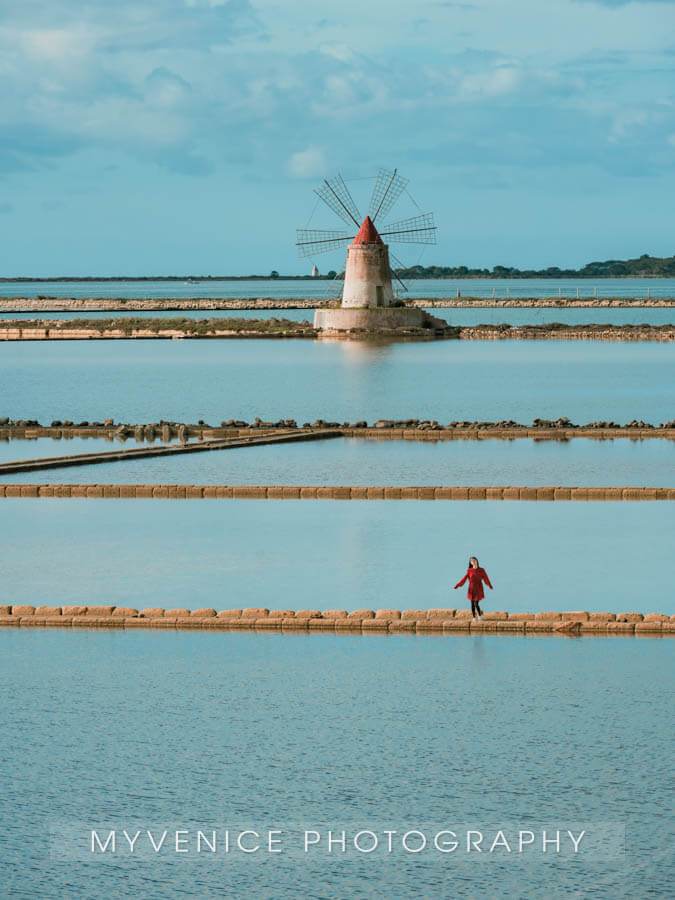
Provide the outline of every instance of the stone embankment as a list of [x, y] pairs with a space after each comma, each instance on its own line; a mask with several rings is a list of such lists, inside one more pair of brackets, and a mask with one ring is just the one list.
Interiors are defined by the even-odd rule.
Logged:
[[[99, 311], [138, 311], [142, 310], [175, 311], [194, 310], [198, 311], [223, 310], [317, 309], [335, 307], [336, 299], [302, 298], [285, 299], [277, 298], [89, 298], [41, 296], [31, 298], [17, 297], [0, 298], [0, 311], [18, 312]], [[665, 298], [612, 297], [598, 298], [591, 297], [583, 298], [538, 297], [510, 298], [461, 297], [429, 298], [412, 296], [406, 303], [422, 308], [528, 308], [537, 307], [558, 309], [573, 308], [603, 308], [675, 307], [675, 297]]]
[[166, 499], [353, 500], [407, 500], [484, 501], [488, 500], [547, 501], [675, 501], [675, 488], [641, 487], [495, 486], [411, 486], [241, 485], [116, 484], [108, 483], [69, 484], [43, 483], [4, 484], [0, 482], [0, 498], [36, 498], [41, 497], [79, 498]]
[[76, 311], [89, 312], [94, 311], [127, 312], [155, 310], [160, 311], [261, 310], [313, 309], [334, 306], [336, 302], [334, 298], [324, 299], [232, 298], [77, 298], [41, 296], [36, 298], [13, 297], [9, 298], [0, 298], [0, 311], [13, 312], [43, 312]]
[[675, 325], [622, 325], [600, 324], [571, 325], [556, 323], [514, 326], [504, 323], [499, 325], [480, 325], [460, 328], [458, 337], [462, 340], [576, 340], [613, 341], [648, 341], [671, 342], [675, 340]]
[[487, 308], [491, 309], [510, 308], [549, 308], [553, 309], [582, 308], [608, 309], [617, 308], [664, 308], [675, 307], [675, 297], [662, 298], [642, 297], [569, 298], [551, 297], [491, 298], [465, 296], [467, 297], [437, 298], [433, 299], [412, 297], [407, 299], [407, 303], [429, 309], [438, 308]]
[[169, 319], [157, 319], [126, 317], [114, 319], [70, 319], [0, 320], [0, 341], [89, 340], [116, 340], [139, 339], [147, 340], [212, 339], [257, 339], [316, 338], [318, 333], [308, 321], [298, 322], [286, 319], [238, 319], [234, 318], [194, 319], [181, 318]]
[[244, 438], [282, 430], [315, 432], [327, 429], [337, 430], [345, 437], [403, 440], [502, 439], [533, 438], [539, 440], [566, 440], [576, 437], [603, 439], [626, 438], [637, 440], [649, 438], [675, 439], [675, 419], [658, 425], [634, 419], [624, 425], [607, 419], [578, 425], [565, 416], [554, 419], [535, 418], [529, 426], [509, 419], [495, 422], [459, 420], [443, 424], [435, 420], [414, 419], [380, 419], [369, 425], [365, 420], [341, 423], [320, 418], [300, 425], [293, 418], [265, 420], [257, 417], [251, 422], [239, 419], [225, 419], [218, 425], [211, 425], [203, 420], [193, 423], [161, 420], [150, 423], [119, 423], [112, 419], [75, 421], [55, 419], [47, 426], [34, 419], [14, 419], [0, 416], [0, 440], [48, 437], [58, 439], [85, 438], [89, 437], [123, 441], [130, 439], [147, 442], [195, 439], [206, 440]]
[[453, 609], [377, 610], [362, 609], [350, 612], [343, 610], [271, 610], [267, 608], [230, 609], [217, 612], [213, 607], [193, 610], [185, 608], [167, 609], [156, 607], [141, 609], [111, 606], [58, 606], [0, 605], [0, 626], [114, 628], [200, 629], [228, 631], [270, 631], [378, 634], [462, 634], [490, 633], [516, 635], [536, 634], [606, 636], [670, 636], [675, 634], [675, 617], [654, 613], [591, 613], [583, 611], [526, 613], [486, 612], [480, 620], [472, 619], [470, 611]]
[[421, 327], [397, 328], [355, 328], [340, 331], [315, 329], [310, 323], [280, 319], [140, 319], [130, 318], [99, 320], [86, 319], [78, 320], [41, 319], [31, 320], [0, 320], [0, 341], [102, 340], [257, 339], [292, 339], [435, 340], [553, 340], [642, 341], [671, 342], [675, 340], [675, 325], [620, 325], [600, 324], [570, 325], [558, 323], [512, 326], [506, 323], [499, 325], [454, 326], [432, 317]]

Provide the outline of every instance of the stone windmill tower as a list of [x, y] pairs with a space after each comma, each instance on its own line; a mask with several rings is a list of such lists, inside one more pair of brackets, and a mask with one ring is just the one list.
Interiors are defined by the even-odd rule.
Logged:
[[394, 301], [388, 248], [377, 231], [371, 217], [367, 215], [347, 251], [347, 256], [342, 303], [342, 308], [370, 308], [391, 306]]
[[362, 221], [357, 207], [341, 175], [323, 181], [314, 193], [347, 225], [356, 226], [356, 234], [347, 230], [298, 229], [296, 242], [301, 258], [312, 257], [348, 246], [341, 305], [340, 309], [322, 309], [315, 312], [315, 327], [329, 331], [337, 331], [421, 326], [425, 315], [422, 310], [396, 303], [392, 286], [392, 277], [399, 278], [392, 272], [388, 244], [394, 242], [410, 244], [436, 244], [436, 229], [432, 213], [427, 213], [384, 225], [378, 230], [376, 222], [385, 220], [409, 182], [394, 171], [380, 170], [376, 178], [366, 217]]

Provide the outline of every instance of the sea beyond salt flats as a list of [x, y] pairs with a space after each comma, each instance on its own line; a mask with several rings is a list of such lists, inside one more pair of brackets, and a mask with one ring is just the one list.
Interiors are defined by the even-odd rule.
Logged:
[[451, 590], [466, 570], [468, 557], [475, 554], [487, 570], [496, 590], [486, 592], [485, 609], [521, 612], [549, 610], [632, 611], [675, 614], [675, 599], [672, 589], [672, 536], [675, 524], [673, 503], [656, 501], [551, 503], [493, 502], [217, 500], [183, 501], [164, 500], [7, 498], [0, 501], [0, 539], [3, 550], [3, 595], [10, 604], [161, 606], [167, 608], [373, 609], [465, 608], [467, 589]]
[[[286, 299], [305, 298], [328, 299], [338, 296], [343, 282], [323, 280], [244, 279], [228, 281], [201, 280], [189, 281], [149, 281], [0, 282], [0, 297], [35, 297], [40, 296], [114, 298], [263, 298]], [[664, 297], [675, 298], [675, 278], [617, 278], [499, 279], [495, 278], [449, 279], [406, 279], [407, 293], [401, 291], [401, 296], [416, 298], [438, 298], [455, 297], [458, 289], [463, 297], [491, 298], [494, 289], [495, 297], [505, 299], [508, 292], [511, 297], [559, 297], [575, 300], [577, 288], [581, 297], [592, 298], [597, 287], [598, 297], [631, 298]]]
[[[668, 640], [473, 636], [453, 637], [123, 632], [0, 629], [3, 786], [1, 805], [4, 829], [0, 892], [3, 896], [166, 898], [168, 884], [172, 896], [231, 897], [525, 897], [546, 900], [559, 897], [637, 898], [670, 896], [672, 867], [668, 837], [672, 813], [669, 790], [671, 730], [667, 711], [672, 695], [672, 645]], [[89, 829], [255, 828], [356, 830], [478, 828], [488, 832], [516, 827], [600, 831], [625, 828], [625, 853], [616, 853], [616, 842], [592, 856], [561, 860], [552, 855], [362, 854], [161, 854], [155, 859], [92, 857], [63, 842], [62, 835]]]
[[[0, 475], [1, 483], [227, 484], [280, 485], [533, 485], [675, 487], [675, 441], [664, 439], [631, 440], [627, 438], [606, 440], [576, 438], [566, 441], [524, 439], [512, 440], [500, 439], [425, 441], [342, 438], [327, 440], [241, 448]], [[40, 439], [0, 442], [0, 463], [24, 459], [119, 449], [122, 444], [101, 439]], [[123, 446], [132, 449], [143, 445], [129, 440]]]
[[370, 345], [359, 341], [137, 341], [105, 342], [74, 341], [13, 343], [0, 346], [0, 382], [3, 386], [0, 415], [15, 418], [33, 418], [47, 423], [54, 419], [147, 422], [169, 420], [217, 424], [228, 418], [296, 419], [300, 423], [320, 418], [338, 421], [419, 418], [431, 418], [443, 423], [455, 420], [512, 420], [527, 423], [536, 417], [555, 419], [564, 415], [578, 423], [613, 420], [620, 423], [636, 419], [658, 424], [672, 419], [675, 413], [675, 344], [547, 341], [438, 341]]

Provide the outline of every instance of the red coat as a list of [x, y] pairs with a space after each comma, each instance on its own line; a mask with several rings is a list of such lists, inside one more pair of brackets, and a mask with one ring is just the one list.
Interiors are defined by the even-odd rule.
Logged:
[[484, 598], [483, 581], [492, 589], [492, 586], [485, 570], [481, 567], [475, 568], [469, 567], [466, 574], [455, 586], [455, 589], [463, 585], [468, 579], [469, 583], [467, 595], [468, 599], [474, 601], [479, 601]]

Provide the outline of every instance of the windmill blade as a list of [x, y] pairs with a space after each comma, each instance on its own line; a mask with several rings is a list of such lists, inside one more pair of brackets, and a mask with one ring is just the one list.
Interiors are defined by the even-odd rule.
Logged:
[[354, 223], [358, 228], [360, 224], [360, 215], [357, 207], [340, 173], [329, 179], [324, 179], [320, 186], [313, 190], [327, 206], [340, 218], [348, 224]]
[[305, 258], [321, 254], [344, 247], [346, 241], [353, 239], [354, 235], [350, 235], [344, 231], [324, 230], [314, 230], [298, 229], [296, 232], [297, 236], [296, 243], [300, 257]]
[[[407, 286], [402, 280], [396, 272], [390, 266], [390, 270], [391, 274], [399, 283], [402, 287], [405, 292], [409, 292]], [[398, 269], [401, 270], [406, 268], [401, 261], [390, 251], [389, 252], [390, 261], [392, 258]]]
[[397, 168], [392, 171], [380, 169], [371, 195], [368, 212], [373, 223], [380, 217], [384, 218], [392, 208], [407, 185], [410, 181], [398, 175]]
[[391, 242], [421, 244], [436, 244], [436, 229], [432, 212], [421, 215], [388, 224], [385, 230], [380, 231], [380, 236], [387, 239], [387, 243]]
[[337, 298], [343, 293], [343, 284], [345, 275], [345, 271], [343, 270], [337, 273], [336, 274], [333, 279], [328, 282], [328, 285], [324, 294], [325, 297]]

